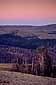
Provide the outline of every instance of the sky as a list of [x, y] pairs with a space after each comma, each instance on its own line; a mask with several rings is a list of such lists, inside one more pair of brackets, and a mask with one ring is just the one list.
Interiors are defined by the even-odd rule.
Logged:
[[19, 25], [25, 24], [23, 25], [30, 25], [28, 24], [33, 25], [37, 25], [52, 24], [56, 24], [56, 0], [0, 0], [0, 25], [7, 25], [5, 24], [9, 25], [8, 24], [12, 25], [13, 24], [18, 24], [16, 25], [20, 24]]

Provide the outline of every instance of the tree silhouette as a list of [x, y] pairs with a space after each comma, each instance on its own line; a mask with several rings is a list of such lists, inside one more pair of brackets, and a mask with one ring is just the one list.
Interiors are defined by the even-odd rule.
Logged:
[[35, 63], [37, 67], [35, 67], [36, 71], [38, 72], [38, 76], [39, 75], [51, 76], [51, 65], [52, 67], [51, 62], [51, 58], [48, 54], [48, 49], [46, 48], [40, 48], [36, 49], [36, 56], [34, 58], [34, 62], [35, 60], [34, 64]]

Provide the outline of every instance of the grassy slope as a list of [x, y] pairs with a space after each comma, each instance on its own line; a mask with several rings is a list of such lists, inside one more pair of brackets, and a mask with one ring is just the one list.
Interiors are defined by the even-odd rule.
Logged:
[[7, 64], [0, 64], [0, 71], [3, 70], [11, 70], [13, 66], [14, 65], [9, 63]]
[[38, 76], [31, 75], [27, 74], [14, 72], [4, 71], [0, 71], [0, 85], [56, 85], [56, 79], [55, 78], [51, 78]]

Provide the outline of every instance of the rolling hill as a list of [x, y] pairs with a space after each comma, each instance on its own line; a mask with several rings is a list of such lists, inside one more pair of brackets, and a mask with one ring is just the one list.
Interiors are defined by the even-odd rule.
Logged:
[[[55, 34], [56, 28], [56, 24], [49, 24], [51, 25], [38, 26], [27, 26], [23, 25], [19, 26], [17, 25], [13, 25], [9, 26], [11, 25], [0, 26], [0, 34], [12, 33], [19, 36], [24, 36], [25, 37], [29, 36], [33, 37], [37, 37], [41, 39], [56, 39], [56, 32]], [[50, 33], [54, 32], [53, 33], [53, 34]]]
[[48, 46], [46, 45], [52, 46], [56, 45], [56, 39], [40, 39], [36, 37], [37, 38], [31, 37], [24, 37], [13, 34], [0, 34], [0, 45], [14, 46], [22, 48], [28, 48], [32, 49], [42, 46]]
[[27, 74], [14, 72], [4, 71], [0, 71], [0, 85], [56, 85], [56, 78], [51, 78], [38, 76], [31, 75]]

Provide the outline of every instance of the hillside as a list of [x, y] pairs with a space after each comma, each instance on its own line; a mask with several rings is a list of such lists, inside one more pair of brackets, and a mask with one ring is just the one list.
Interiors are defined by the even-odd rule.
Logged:
[[56, 78], [50, 78], [46, 77], [36, 76], [28, 74], [20, 73], [14, 72], [4, 71], [0, 71], [0, 85], [56, 85]]
[[36, 37], [37, 38], [32, 37], [28, 36], [30, 37], [24, 37], [13, 34], [9, 34], [11, 33], [7, 34], [9, 33], [5, 34], [0, 34], [0, 45], [3, 45], [14, 46], [22, 48], [30, 48], [31, 49], [36, 48], [40, 46], [47, 46], [47, 45], [51, 46], [55, 46], [56, 44], [56, 39], [40, 39]]
[[13, 34], [9, 33], [11, 34], [6, 33], [8, 34], [0, 34], [0, 63], [13, 63], [14, 62], [15, 64], [17, 56], [19, 56], [23, 58], [23, 54], [25, 58], [26, 56], [28, 60], [29, 58], [31, 62], [32, 55], [33, 57], [32, 53], [33, 49], [35, 49], [41, 47], [48, 47], [49, 54], [52, 58], [53, 61], [56, 65], [55, 61], [56, 63], [55, 59], [56, 61], [56, 39], [42, 39], [30, 37], [24, 37]]
[[13, 33], [13, 34], [25, 37], [29, 36], [33, 37], [37, 37], [41, 39], [56, 39], [56, 32], [55, 34], [56, 30], [56, 24], [51, 24], [51, 25], [37, 26], [24, 26], [26, 25], [22, 26], [24, 25], [20, 26], [16, 25], [12, 26], [14, 25], [10, 26], [9, 25], [1, 26], [0, 27], [0, 34]]

